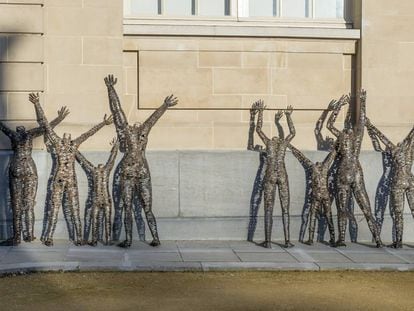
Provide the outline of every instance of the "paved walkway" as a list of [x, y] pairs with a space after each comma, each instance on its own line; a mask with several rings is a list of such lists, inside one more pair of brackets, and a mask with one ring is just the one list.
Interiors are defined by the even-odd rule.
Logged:
[[76, 247], [66, 241], [57, 240], [54, 247], [47, 247], [42, 245], [37, 241], [30, 243], [23, 243], [17, 247], [0, 247], [0, 273], [7, 273], [23, 271], [76, 271], [99, 270], [126, 271], [211, 271], [234, 270], [374, 270], [398, 270], [403, 271], [414, 270], [414, 245], [404, 245], [404, 249], [396, 250], [389, 248], [377, 249], [371, 243], [359, 244], [349, 243], [347, 247], [335, 248], [319, 243], [309, 246], [296, 242], [293, 248], [285, 249], [276, 244], [270, 249], [265, 249], [252, 243], [244, 241], [162, 241], [161, 247], [153, 248], [142, 242], [135, 241], [130, 249], [126, 250], [115, 246], [100, 246], [94, 247], [86, 246]]

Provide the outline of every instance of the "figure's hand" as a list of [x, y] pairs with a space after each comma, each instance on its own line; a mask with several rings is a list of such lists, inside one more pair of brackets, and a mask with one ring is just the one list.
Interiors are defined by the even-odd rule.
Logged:
[[39, 103], [39, 93], [30, 93], [29, 96], [29, 101], [33, 103], [33, 104], [38, 103]]
[[112, 86], [114, 86], [117, 82], [117, 78], [113, 78], [115, 77], [111, 74], [109, 75], [108, 76], [104, 78], [105, 83], [107, 87]]
[[285, 111], [285, 115], [287, 116], [291, 116], [291, 115], [293, 111], [293, 107], [290, 105], [288, 106], [287, 107]]
[[264, 101], [262, 100], [258, 100], [258, 101], [254, 103], [255, 109], [259, 112], [263, 112], [265, 110], [266, 106], [264, 105]]
[[278, 110], [275, 114], [275, 122], [279, 121], [283, 116], [284, 115], [284, 111], [282, 110]]
[[250, 111], [251, 115], [256, 115], [258, 112], [260, 108], [262, 102], [263, 104], [263, 101], [261, 100], [259, 100], [253, 103], [251, 108]]
[[367, 95], [367, 94], [366, 90], [362, 89], [361, 90], [359, 94], [360, 100], [360, 101], [364, 101], [365, 103]]
[[178, 100], [176, 96], [175, 98], [173, 94], [170, 94], [172, 95], [166, 97], [164, 100], [164, 104], [168, 107], [172, 107], [178, 104]]
[[58, 110], [58, 117], [63, 120], [70, 112], [67, 108], [66, 106], [62, 107]]
[[337, 107], [337, 102], [336, 100], [332, 100], [329, 104], [328, 106], [328, 110], [332, 111], [333, 110]]
[[116, 146], [114, 145], [118, 144], [118, 140], [115, 136], [115, 139], [114, 137], [110, 143], [110, 146]]
[[103, 121], [105, 125], [109, 125], [113, 123], [113, 117], [111, 114], [108, 118], [107, 116], [105, 113]]

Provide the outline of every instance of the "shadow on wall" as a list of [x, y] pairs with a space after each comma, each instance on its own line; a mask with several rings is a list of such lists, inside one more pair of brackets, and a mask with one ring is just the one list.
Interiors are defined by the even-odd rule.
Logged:
[[[9, 164], [12, 154], [10, 150], [10, 144], [8, 138], [2, 133], [0, 133], [1, 138], [0, 139], [0, 174], [5, 177], [0, 179], [0, 240], [5, 240], [13, 236], [13, 230], [12, 223], [13, 217], [10, 198], [9, 185]], [[1, 65], [7, 61], [8, 48], [15, 44], [18, 37], [14, 35], [0, 35], [0, 118], [4, 119], [7, 113], [7, 97], [5, 81], [6, 77], [5, 76], [4, 69]]]

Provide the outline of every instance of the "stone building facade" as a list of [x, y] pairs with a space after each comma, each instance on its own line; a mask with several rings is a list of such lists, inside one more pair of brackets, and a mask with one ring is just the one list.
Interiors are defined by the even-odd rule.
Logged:
[[[410, 0], [294, 0], [297, 6], [290, 11], [288, 0], [262, 1], [272, 6], [272, 12], [253, 6], [246, 0], [211, 1], [216, 5], [222, 5], [221, 16], [213, 16], [217, 10], [203, 0], [177, 2], [184, 11], [178, 11], [165, 0], [159, 1], [145, 0], [141, 7], [132, 0], [0, 0], [0, 118], [13, 127], [18, 124], [35, 125], [35, 112], [27, 98], [29, 92], [39, 92], [47, 115], [51, 118], [61, 106], [68, 106], [71, 113], [57, 129], [57, 133], [69, 132], [76, 136], [100, 121], [109, 110], [104, 78], [109, 72], [118, 77], [117, 89], [130, 122], [143, 120], [172, 92], [180, 99], [179, 105], [165, 114], [151, 133], [149, 145], [151, 166], [154, 172], [154, 212], [160, 217], [162, 239], [183, 238], [187, 230], [182, 224], [201, 231], [197, 238], [244, 238], [251, 188], [258, 162], [257, 155], [246, 152], [250, 105], [256, 99], [264, 99], [268, 108], [277, 109], [292, 105], [295, 109], [293, 116], [297, 133], [293, 143], [316, 158], [324, 156], [317, 152], [313, 131], [316, 120], [331, 100], [363, 87], [368, 91], [368, 113], [372, 121], [394, 141], [400, 141], [412, 127], [414, 118], [414, 34], [411, 30], [414, 25], [414, 2]], [[115, 134], [114, 128], [106, 127], [80, 148], [92, 157], [105, 159], [109, 150], [109, 142]], [[381, 170], [380, 158], [374, 154], [367, 135], [364, 146], [363, 162], [366, 166], [369, 192], [372, 198]], [[291, 159], [293, 223], [300, 220], [304, 187], [300, 167]], [[41, 138], [35, 141], [35, 155], [40, 177], [46, 180], [50, 164]], [[43, 209], [45, 186], [40, 183], [36, 216], [40, 226]], [[264, 132], [274, 135], [273, 111], [266, 111]], [[6, 167], [9, 145], [7, 138], [1, 134], [2, 164]], [[336, 14], [323, 8], [336, 2]], [[407, 225], [408, 235], [414, 241], [414, 230]], [[304, 13], [294, 11], [305, 2]], [[5, 194], [7, 182], [3, 180], [1, 193]]]

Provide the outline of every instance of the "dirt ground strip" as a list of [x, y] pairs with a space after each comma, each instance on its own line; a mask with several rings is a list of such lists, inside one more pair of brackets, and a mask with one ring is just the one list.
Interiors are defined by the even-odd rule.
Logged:
[[76, 273], [39, 273], [23, 275], [3, 276], [0, 280], [0, 289], [2, 293], [0, 310], [158, 310], [317, 310], [414, 310], [414, 272], [371, 272], [343, 271], [341, 272], [255, 272], [187, 273], [98, 272]]

